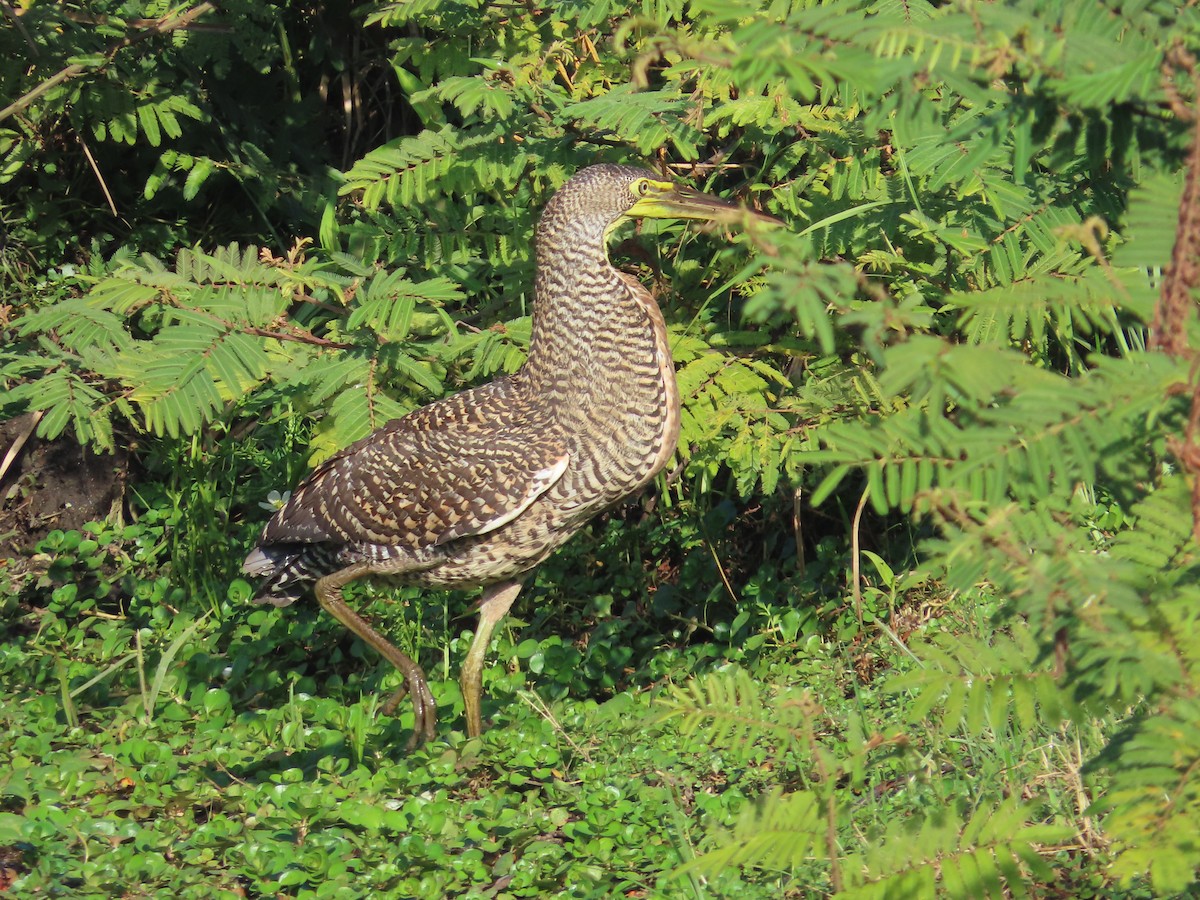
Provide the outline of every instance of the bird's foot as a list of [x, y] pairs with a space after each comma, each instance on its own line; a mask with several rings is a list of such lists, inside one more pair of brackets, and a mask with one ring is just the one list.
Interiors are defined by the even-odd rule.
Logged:
[[405, 697], [411, 695], [413, 699], [414, 717], [413, 732], [405, 748], [410, 751], [426, 741], [433, 739], [436, 725], [436, 706], [424, 673], [415, 662], [411, 669], [404, 671], [405, 682], [396, 690], [380, 708], [381, 715], [391, 716]]
[[387, 699], [379, 709], [380, 715], [391, 717], [399, 705], [408, 694], [408, 685], [406, 681]]

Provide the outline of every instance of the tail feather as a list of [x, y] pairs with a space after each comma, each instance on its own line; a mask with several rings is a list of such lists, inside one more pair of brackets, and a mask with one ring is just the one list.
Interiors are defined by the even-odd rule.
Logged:
[[270, 544], [256, 547], [245, 559], [242, 570], [246, 574], [265, 579], [252, 599], [255, 604], [268, 604], [281, 607], [290, 605], [307, 593], [309, 583], [337, 567], [328, 565], [329, 548], [310, 544]]
[[255, 577], [272, 574], [278, 566], [278, 556], [267, 552], [261, 547], [255, 547], [246, 558], [242, 567], [242, 572]]

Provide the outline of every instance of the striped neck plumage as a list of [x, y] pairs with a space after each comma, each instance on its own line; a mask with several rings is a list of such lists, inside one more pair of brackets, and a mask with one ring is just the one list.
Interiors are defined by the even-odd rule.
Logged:
[[547, 210], [539, 226], [536, 245], [537, 262], [531, 343], [525, 375], [544, 386], [560, 385], [564, 382], [580, 384], [594, 380], [595, 372], [593, 349], [611, 329], [625, 327], [626, 315], [635, 311], [621, 309], [630, 304], [629, 293], [620, 274], [609, 260], [605, 241], [609, 223], [585, 218], [568, 220], [556, 215], [552, 205]]

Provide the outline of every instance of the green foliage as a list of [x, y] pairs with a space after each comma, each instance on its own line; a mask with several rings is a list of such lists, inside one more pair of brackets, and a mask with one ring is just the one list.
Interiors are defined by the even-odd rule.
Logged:
[[[37, 270], [28, 261], [42, 253], [68, 260], [112, 252], [127, 240], [142, 251], [160, 253], [201, 238], [213, 244], [214, 218], [220, 216], [220, 241], [245, 240], [266, 231], [276, 242], [289, 221], [317, 221], [324, 176], [316, 157], [323, 151], [325, 111], [317, 97], [301, 98], [296, 87], [314, 74], [306, 59], [337, 57], [342, 48], [330, 45], [328, 30], [336, 15], [312, 16], [295, 4], [235, 3], [204, 11], [201, 4], [169, 8], [162, 3], [127, 0], [90, 5], [85, 11], [44, 2], [17, 4], [0, 36], [0, 84], [9, 107], [0, 121], [0, 217], [8, 234], [3, 252], [5, 275], [23, 282]], [[306, 58], [298, 65], [292, 49], [308, 44]], [[371, 64], [363, 58], [356, 69], [368, 80]], [[337, 132], [341, 120], [330, 115], [328, 127]]]
[[[130, 525], [127, 531], [56, 532], [38, 550], [56, 555], [52, 568], [41, 576], [55, 592], [33, 640], [0, 643], [0, 674], [7, 696], [19, 691], [25, 702], [3, 705], [5, 771], [0, 776], [0, 845], [17, 865], [21, 891], [64, 889], [79, 895], [103, 895], [137, 882], [140, 890], [194, 897], [375, 891], [421, 897], [462, 894], [504, 878], [510, 896], [540, 897], [570, 883], [586, 896], [609, 896], [665, 882], [697, 838], [686, 809], [729, 824], [753, 784], [692, 794], [690, 786], [712, 772], [711, 747], [675, 733], [630, 742], [629, 724], [647, 713], [650, 697], [625, 694], [610, 703], [545, 701], [523, 688], [569, 678], [577, 662], [549, 653], [550, 640], [534, 653], [501, 634], [489, 674], [490, 710], [507, 724], [472, 742], [456, 731], [396, 765], [395, 748], [406, 725], [377, 715], [378, 699], [312, 659], [299, 637], [329, 640], [338, 627], [321, 617], [244, 607], [249, 585], [233, 582], [218, 618], [173, 613], [185, 597], [154, 577], [153, 556], [125, 559], [120, 542], [154, 544], [162, 534]], [[429, 670], [445, 721], [462, 712], [453, 677], [471, 639], [444, 636], [453, 662]], [[731, 871], [710, 880], [715, 896], [771, 897], [773, 886]], [[118, 613], [82, 573], [115, 569], [128, 602]], [[349, 673], [362, 669], [360, 657], [345, 659]]]
[[[72, 62], [82, 68], [0, 123], [0, 175], [4, 228], [0, 410], [42, 412], [37, 433], [107, 448], [137, 442], [146, 472], [133, 528], [47, 538], [48, 570], [2, 569], [6, 616], [27, 630], [0, 653], [8, 756], [20, 774], [0, 783], [0, 845], [36, 847], [20, 887], [102, 893], [130, 883], [188, 894], [336, 893], [353, 887], [413, 896], [452, 896], [490, 885], [513, 896], [576, 895], [1035, 896], [1053, 888], [1082, 896], [1167, 896], [1196, 888], [1199, 585], [1189, 478], [1172, 456], [1187, 421], [1195, 360], [1148, 350], [1147, 333], [1176, 238], [1191, 128], [1171, 110], [1195, 102], [1195, 85], [1167, 54], [1200, 50], [1197, 10], [1163, 2], [893, 3], [572, 2], [520, 12], [495, 4], [405, 0], [368, 3], [353, 22], [303, 7], [221, 4], [217, 31], [187, 28], [108, 50], [160, 6], [112, 2], [82, 21], [60, 4], [31, 3], [1, 39], [0, 82], [15, 99]], [[650, 225], [613, 255], [655, 286], [667, 318], [683, 401], [680, 453], [653, 502], [598, 523], [545, 565], [522, 632], [500, 634], [487, 680], [500, 725], [476, 745], [444, 723], [439, 741], [399, 767], [388, 764], [404, 723], [373, 720], [374, 661], [310, 611], [247, 611], [235, 567], [270, 498], [317, 460], [420, 402], [520, 366], [528, 343], [534, 221], [547, 196], [575, 170], [598, 159], [647, 162], [788, 219], [792, 229], [709, 238], [682, 224]], [[442, 600], [407, 589], [379, 613], [413, 654], [443, 653], [435, 678], [445, 723], [459, 710], [451, 675], [468, 642]], [[649, 701], [629, 689], [675, 681], [652, 726], [629, 732]]]
[[[1053, 873], [1043, 856], [1046, 847], [1072, 837], [1070, 827], [1042, 824], [1036, 807], [1012, 800], [977, 800], [973, 809], [961, 802], [912, 814], [906, 803], [886, 800], [881, 794], [893, 790], [886, 775], [891, 763], [887, 750], [903, 746], [904, 735], [893, 727], [870, 735], [854, 714], [830, 734], [824, 711], [811, 693], [792, 689], [768, 698], [743, 671], [735, 670], [700, 679], [665, 703], [664, 720], [680, 717], [684, 732], [701, 731], [706, 742], [749, 756], [751, 747], [768, 747], [773, 769], [798, 773], [802, 786], [787, 792], [776, 789], [745, 809], [734, 826], [711, 850], [679, 870], [715, 875], [731, 865], [752, 865], [773, 871], [809, 870], [820, 859], [838, 896], [933, 896], [941, 891], [951, 896], [999, 896], [1008, 891], [1023, 894], [1030, 875], [1044, 881]], [[971, 646], [999, 659], [1006, 649], [979, 639]], [[924, 718], [929, 707], [912, 707], [913, 721]], [[975, 759], [972, 764], [989, 769], [991, 760]], [[1005, 741], [1005, 753], [1021, 753]], [[864, 792], [874, 799], [865, 804], [859, 799]], [[1008, 719], [1003, 711], [995, 718], [1003, 724]]]
[[[304, 397], [307, 403], [330, 406], [324, 425], [325, 441], [339, 448], [406, 410], [380, 390], [382, 384], [402, 382], [436, 394], [442, 387], [428, 360], [417, 360], [408, 350], [412, 330], [454, 328], [437, 311], [462, 295], [444, 278], [413, 283], [400, 272], [372, 277], [363, 285], [329, 265], [310, 264], [297, 254], [285, 259], [234, 245], [211, 254], [182, 250], [172, 270], [151, 257], [123, 261], [111, 272], [90, 282], [88, 292], [30, 312], [13, 323], [17, 336], [39, 339], [25, 350], [5, 351], [2, 372], [9, 377], [38, 372], [9, 391], [8, 401], [48, 412], [39, 425], [39, 435], [54, 439], [72, 424], [76, 438], [111, 450], [114, 417], [152, 436], [192, 435], [229, 416], [256, 388], [280, 398]], [[285, 321], [287, 311], [297, 306], [323, 306], [304, 331]], [[103, 380], [121, 387], [109, 397], [90, 386]], [[346, 318], [343, 325], [325, 310]]]

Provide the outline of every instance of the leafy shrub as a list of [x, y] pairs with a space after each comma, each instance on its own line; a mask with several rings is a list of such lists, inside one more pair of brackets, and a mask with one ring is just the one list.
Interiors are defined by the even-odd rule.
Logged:
[[[532, 226], [543, 199], [574, 170], [597, 159], [659, 158], [707, 189], [738, 195], [794, 223], [791, 232], [711, 241], [678, 224], [651, 226], [615, 252], [672, 285], [664, 299], [684, 401], [684, 441], [652, 515], [602, 526], [548, 566], [550, 609], [572, 611], [566, 628], [535, 609], [532, 637], [503, 637], [490, 685], [511, 696], [531, 672], [556, 704], [582, 692], [611, 699], [619, 719], [631, 683], [739, 661], [750, 671], [718, 670], [679, 688], [651, 745], [680, 744], [692, 799], [658, 789], [645, 807], [596, 786], [619, 769], [626, 784], [678, 785], [610, 722], [530, 702], [529, 737], [487, 737], [501, 753], [478, 785], [445, 773], [471, 753], [361, 775], [388, 736], [363, 710], [301, 697], [262, 714], [217, 813], [194, 826], [193, 866], [226, 865], [256, 893], [356, 882], [357, 827], [395, 841], [402, 853], [373, 874], [376, 889], [441, 896], [498, 878], [527, 895], [569, 878], [598, 894], [647, 889], [634, 871], [656, 872], [657, 886], [887, 896], [1016, 894], [1065, 872], [1081, 890], [1108, 878], [1070, 856], [1080, 846], [1128, 891], [1183, 892], [1195, 886], [1197, 638], [1191, 399], [1197, 329], [1186, 266], [1170, 265], [1176, 244], [1194, 256], [1194, 200], [1196, 10], [1175, 4], [831, 2], [821, 4], [569, 3], [516, 16], [504, 6], [424, 1], [368, 4], [362, 29], [404, 94], [404, 125], [337, 164], [336, 186], [316, 176], [301, 191], [308, 234], [293, 243], [242, 225], [194, 247], [191, 227], [91, 261], [13, 304], [0, 361], [5, 414], [39, 409], [44, 438], [70, 431], [101, 448], [137, 433], [155, 464], [186, 459], [172, 497], [194, 497], [196, 530], [179, 545], [176, 567], [226, 520], [252, 531], [260, 502], [299, 474], [292, 446], [319, 458], [420, 402], [521, 364], [527, 340]], [[229, 165], [261, 209], [282, 211], [291, 172], [257, 142], [221, 156], [165, 141], [209, 142], [205, 98], [157, 87], [132, 101], [149, 68], [117, 69], [92, 61], [116, 86], [87, 107], [82, 91], [51, 97], [7, 136], [6, 178], [39, 189], [32, 163], [78, 100], [78, 134], [148, 147], [143, 193], [194, 201]], [[291, 649], [297, 677], [254, 669], [243, 652], [313, 635], [312, 619], [258, 611], [232, 628], [232, 687], [199, 686], [226, 666], [210, 644], [168, 686], [177, 700], [229, 725], [234, 703], [312, 686], [336, 692], [341, 672], [317, 674]], [[512, 798], [573, 765], [582, 774], [569, 808], [547, 787], [548, 833]], [[0, 818], [6, 839], [43, 845], [71, 828], [31, 795], [22, 823]], [[185, 490], [215, 458], [230, 462], [217, 491]], [[433, 629], [408, 607], [391, 611], [418, 647]], [[46, 705], [22, 761], [45, 751], [55, 712]], [[273, 726], [305, 766], [266, 763]], [[495, 826], [488, 832], [450, 809], [447, 784]], [[114, 756], [151, 761], [178, 776], [149, 739]], [[763, 504], [753, 532], [728, 535], [744, 503]], [[199, 41], [182, 34], [167, 67], [178, 76]], [[76, 617], [89, 613], [64, 582], [50, 601]], [[670, 848], [643, 825], [653, 817], [680, 823]], [[573, 737], [597, 728], [610, 769]], [[97, 891], [117, 876], [99, 864], [80, 878]], [[703, 760], [737, 787], [704, 789]], [[289, 831], [328, 825], [309, 852]], [[32, 877], [51, 884], [61, 857], [49, 853]], [[689, 813], [710, 833], [697, 852], [687, 835]], [[603, 812], [605, 801], [640, 825], [630, 834]], [[195, 619], [165, 629], [163, 658]], [[202, 759], [217, 739], [201, 727], [191, 742]], [[204, 41], [212, 59], [230, 59], [235, 44]], [[223, 566], [213, 558], [189, 569], [196, 583]], [[447, 661], [464, 647], [443, 622]], [[213, 447], [240, 440], [252, 449], [222, 457]], [[147, 883], [175, 878], [143, 861]], [[155, 710], [140, 688], [131, 716]], [[62, 15], [38, 7], [48, 36]], [[518, 852], [497, 833], [531, 835]], [[259, 20], [235, 6], [226, 21]]]

